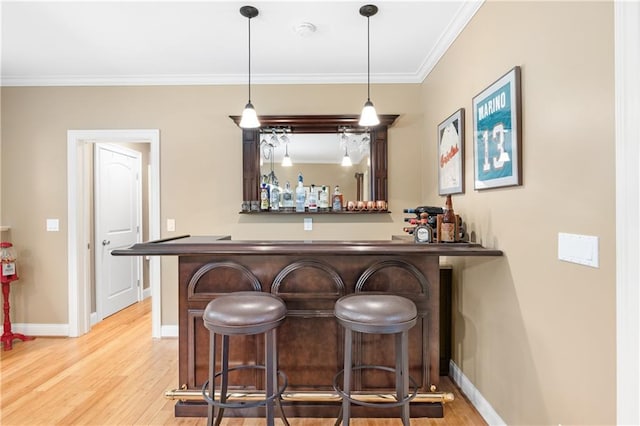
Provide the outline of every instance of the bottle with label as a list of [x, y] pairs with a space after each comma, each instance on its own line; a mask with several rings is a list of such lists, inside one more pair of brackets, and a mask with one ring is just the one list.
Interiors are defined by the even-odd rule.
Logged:
[[427, 223], [422, 223], [415, 227], [413, 231], [414, 241], [417, 243], [431, 243], [433, 240], [433, 230]]
[[318, 207], [320, 211], [328, 211], [329, 209], [329, 194], [326, 185], [323, 185], [321, 190], [319, 193]]
[[284, 189], [282, 195], [282, 206], [285, 211], [293, 211], [294, 209], [294, 202], [293, 195], [289, 181], [287, 181]]
[[[8, 283], [18, 279], [16, 267], [16, 255], [13, 246], [10, 242], [0, 242], [0, 258], [1, 270], [0, 281], [3, 283]], [[9, 302], [5, 299], [5, 304]]]
[[305, 198], [306, 200], [305, 190], [303, 184], [303, 177], [301, 173], [298, 176], [298, 183], [296, 188], [295, 209], [296, 212], [305, 212]]
[[340, 189], [338, 185], [336, 185], [332, 199], [332, 210], [335, 211], [341, 211], [344, 207], [343, 196], [340, 191]]
[[316, 188], [314, 184], [311, 184], [310, 189], [310, 191], [308, 197], [308, 206], [309, 212], [317, 212], [318, 210], [318, 194]]
[[268, 211], [269, 209], [269, 194], [266, 183], [262, 183], [261, 185], [260, 196], [260, 210], [264, 211]]
[[280, 210], [280, 190], [279, 185], [277, 180], [275, 180], [271, 186], [270, 195], [270, 208], [272, 211], [276, 211]]
[[452, 205], [451, 195], [447, 195], [444, 211], [441, 219], [439, 240], [442, 242], [456, 242], [456, 231], [455, 233], [456, 225], [456, 217]]

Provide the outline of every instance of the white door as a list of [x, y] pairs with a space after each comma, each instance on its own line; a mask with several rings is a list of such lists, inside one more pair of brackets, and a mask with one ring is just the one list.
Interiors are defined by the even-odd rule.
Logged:
[[141, 153], [117, 145], [95, 144], [95, 195], [95, 245], [96, 308], [98, 321], [138, 301], [140, 280], [140, 258], [133, 256], [112, 256], [111, 252], [116, 249], [125, 248], [140, 241], [141, 203], [141, 183], [140, 179]]

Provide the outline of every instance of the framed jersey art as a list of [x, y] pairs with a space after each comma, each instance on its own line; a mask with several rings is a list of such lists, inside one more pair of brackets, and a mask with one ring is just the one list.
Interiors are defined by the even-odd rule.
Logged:
[[520, 67], [516, 66], [472, 99], [473, 101], [474, 157], [475, 181], [475, 190], [518, 185], [522, 185], [521, 127]]

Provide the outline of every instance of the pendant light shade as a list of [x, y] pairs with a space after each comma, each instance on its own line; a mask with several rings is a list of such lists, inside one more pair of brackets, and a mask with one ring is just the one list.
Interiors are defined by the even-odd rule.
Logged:
[[285, 154], [282, 160], [281, 165], [283, 167], [291, 167], [292, 165], [292, 161], [288, 153], [288, 142], [285, 146]]
[[249, 101], [246, 105], [243, 111], [239, 125], [242, 128], [256, 128], [260, 127], [260, 123], [258, 119], [257, 114], [252, 104]]
[[350, 167], [352, 166], [352, 162], [350, 157], [348, 153], [347, 147], [345, 144], [345, 154], [342, 160], [342, 161], [341, 165], [344, 167]]
[[242, 128], [256, 128], [260, 127], [260, 123], [258, 119], [257, 114], [251, 102], [251, 19], [257, 16], [259, 12], [258, 9], [252, 6], [242, 6], [240, 10], [241, 15], [248, 18], [248, 101], [242, 114], [239, 126]]
[[359, 122], [359, 125], [365, 127], [370, 127], [377, 126], [380, 122], [373, 104], [370, 99], [370, 37], [369, 18], [378, 12], [377, 6], [371, 4], [363, 6], [359, 9], [359, 13], [363, 16], [367, 18], [367, 93], [367, 100], [364, 105]]
[[367, 100], [362, 110], [361, 115], [359, 122], [359, 125], [365, 127], [370, 127], [377, 126], [380, 122], [373, 104], [371, 101]]

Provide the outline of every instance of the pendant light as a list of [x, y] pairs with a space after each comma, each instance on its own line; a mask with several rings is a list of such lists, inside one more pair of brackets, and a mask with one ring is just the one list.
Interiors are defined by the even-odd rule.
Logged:
[[370, 39], [369, 18], [378, 12], [378, 7], [370, 4], [362, 6], [359, 10], [359, 13], [363, 16], [367, 18], [367, 62], [368, 66], [367, 71], [367, 100], [364, 105], [358, 125], [366, 127], [377, 126], [380, 122], [373, 104], [370, 99]]
[[259, 12], [258, 9], [252, 6], [242, 6], [240, 10], [241, 15], [248, 18], [248, 70], [249, 68], [248, 77], [248, 101], [242, 114], [241, 120], [239, 124], [240, 128], [256, 128], [260, 127], [260, 123], [258, 119], [257, 114], [251, 102], [251, 19], [257, 16]]
[[288, 153], [288, 142], [285, 146], [285, 154], [282, 160], [281, 165], [283, 167], [291, 167], [292, 165], [292, 161]]
[[348, 153], [347, 147], [345, 144], [345, 154], [342, 160], [342, 161], [341, 165], [344, 167], [351, 167], [352, 165], [352, 161]]

